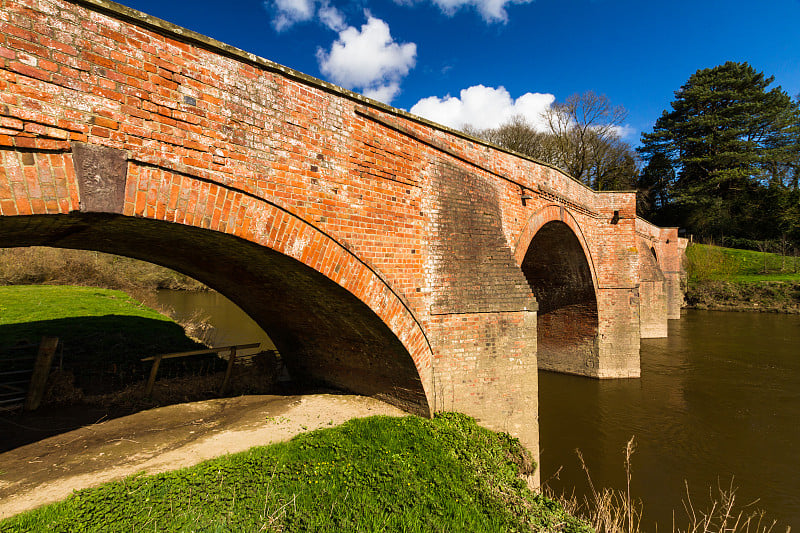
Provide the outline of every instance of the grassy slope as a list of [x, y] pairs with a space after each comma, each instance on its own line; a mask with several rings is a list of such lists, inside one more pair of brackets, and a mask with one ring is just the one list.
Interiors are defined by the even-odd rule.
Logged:
[[37, 343], [43, 335], [59, 337], [63, 344], [64, 365], [72, 369], [80, 386], [90, 385], [94, 377], [110, 371], [130, 373], [143, 371], [141, 357], [165, 352], [194, 349], [200, 345], [186, 336], [182, 327], [166, 317], [136, 301], [120, 291], [87, 287], [57, 286], [0, 286], [0, 347], [24, 343]]
[[290, 441], [220, 458], [184, 470], [147, 477], [135, 477], [77, 493], [65, 501], [1, 522], [1, 532], [38, 531], [377, 531], [495, 531], [499, 532], [556, 530], [568, 532], [590, 531], [583, 523], [565, 513], [557, 503], [531, 492], [518, 472], [531, 467], [530, 458], [516, 439], [478, 427], [472, 419], [460, 414], [442, 414], [435, 419], [375, 417], [351, 421], [341, 426], [301, 435]]
[[[160, 321], [170, 322], [168, 318], [134, 300], [126, 294], [120, 291], [87, 287], [34, 285], [36, 286], [16, 286], [0, 287], [0, 325], [27, 323], [83, 316], [87, 317], [94, 316], [116, 315], [135, 316]], [[4, 340], [0, 336], [0, 343]]]
[[686, 297], [688, 306], [704, 309], [740, 310], [754, 310], [796, 313], [800, 312], [800, 258], [785, 257], [775, 254], [697, 244], [692, 244], [686, 249], [688, 279]]
[[788, 257], [784, 258], [777, 254], [728, 248], [699, 244], [691, 244], [687, 249], [687, 268], [690, 279], [700, 280], [749, 281], [800, 281], [800, 258]]

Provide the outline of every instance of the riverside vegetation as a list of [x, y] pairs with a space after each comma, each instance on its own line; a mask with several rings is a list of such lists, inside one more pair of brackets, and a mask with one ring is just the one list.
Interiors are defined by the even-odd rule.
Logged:
[[778, 254], [700, 244], [690, 244], [686, 251], [686, 303], [690, 308], [715, 310], [750, 311], [800, 313], [800, 258], [795, 255]]

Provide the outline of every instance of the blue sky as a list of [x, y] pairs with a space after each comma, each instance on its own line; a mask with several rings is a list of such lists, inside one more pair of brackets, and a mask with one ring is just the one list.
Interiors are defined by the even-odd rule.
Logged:
[[291, 67], [457, 128], [466, 121], [480, 127], [492, 126], [513, 114], [523, 114], [532, 120], [551, 103], [588, 90], [607, 95], [614, 104], [622, 105], [629, 111], [624, 132], [627, 140], [636, 146], [641, 131], [648, 131], [673, 99], [673, 94], [697, 69], [709, 68], [729, 60], [746, 62], [771, 76], [793, 97], [800, 93], [800, 0], [766, 0], [761, 2], [734, 0], [435, 0], [363, 0], [344, 2], [333, 0], [230, 0], [224, 4], [202, 0], [125, 0], [121, 3]]

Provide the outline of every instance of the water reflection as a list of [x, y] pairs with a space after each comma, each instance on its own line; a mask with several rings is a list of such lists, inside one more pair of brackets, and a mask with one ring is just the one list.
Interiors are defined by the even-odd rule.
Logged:
[[214, 327], [209, 340], [212, 346], [222, 346], [258, 342], [262, 343], [262, 349], [275, 349], [274, 345], [268, 336], [254, 321], [232, 302], [220, 293], [213, 291], [184, 291], [160, 290], [157, 295], [159, 304], [174, 309], [178, 321], [190, 319], [194, 316], [200, 316], [207, 320]]
[[644, 528], [651, 531], [656, 520], [661, 531], [671, 529], [673, 508], [678, 519], [683, 519], [681, 499], [686, 479], [696, 500], [707, 501], [708, 486], [726, 485], [732, 477], [739, 488], [736, 502], [745, 503], [761, 498], [758, 504], [783, 525], [800, 526], [800, 464], [795, 447], [800, 441], [800, 320], [799, 316], [689, 311], [681, 321], [671, 321], [669, 338], [642, 340], [642, 378], [638, 380], [597, 381], [543, 372], [540, 376], [540, 421], [543, 480], [554, 474], [560, 464], [564, 466], [560, 479], [551, 483], [560, 488], [576, 487], [586, 491], [586, 477], [580, 470], [573, 449], [580, 448], [586, 458], [596, 485], [624, 487], [623, 449], [626, 441], [635, 434], [638, 447], [633, 460], [633, 491], [646, 502]]

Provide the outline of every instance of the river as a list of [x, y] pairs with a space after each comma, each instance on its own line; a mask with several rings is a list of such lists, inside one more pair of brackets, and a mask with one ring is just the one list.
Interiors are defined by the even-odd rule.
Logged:
[[632, 460], [632, 493], [645, 502], [644, 530], [651, 531], [656, 520], [661, 531], [672, 531], [672, 509], [679, 525], [685, 517], [681, 501], [687, 481], [696, 508], [707, 508], [709, 487], [737, 485], [737, 503], [759, 502], [755, 505], [780, 522], [774, 532], [783, 533], [788, 525], [800, 528], [800, 356], [800, 315], [687, 311], [681, 320], [669, 321], [669, 338], [641, 340], [642, 379], [598, 381], [540, 371], [540, 416], [542, 480], [550, 478], [560, 465], [565, 468], [551, 485], [560, 488], [576, 487], [580, 491], [587, 491], [586, 475], [581, 471], [574, 450], [581, 449], [596, 485], [625, 488], [624, 447], [629, 438], [635, 435], [637, 448]]
[[[601, 381], [547, 372], [539, 373], [541, 470], [543, 480], [548, 480], [561, 468], [558, 478], [548, 481], [552, 488], [584, 494], [589, 489], [574, 450], [581, 449], [596, 487], [625, 488], [624, 447], [629, 438], [635, 437], [636, 450], [632, 458], [632, 494], [644, 502], [643, 530], [672, 531], [673, 509], [678, 526], [684, 522], [683, 500], [687, 482], [696, 509], [707, 509], [709, 487], [737, 486], [736, 503], [758, 502], [750, 509], [763, 508], [769, 517], [779, 521], [774, 533], [784, 533], [787, 525], [800, 526], [800, 316], [770, 314], [687, 311], [681, 320], [670, 321], [668, 338], [641, 341], [642, 379]], [[215, 345], [269, 340], [257, 325], [227, 299], [216, 293], [160, 292], [159, 300], [185, 316], [200, 308], [216, 329]]]

